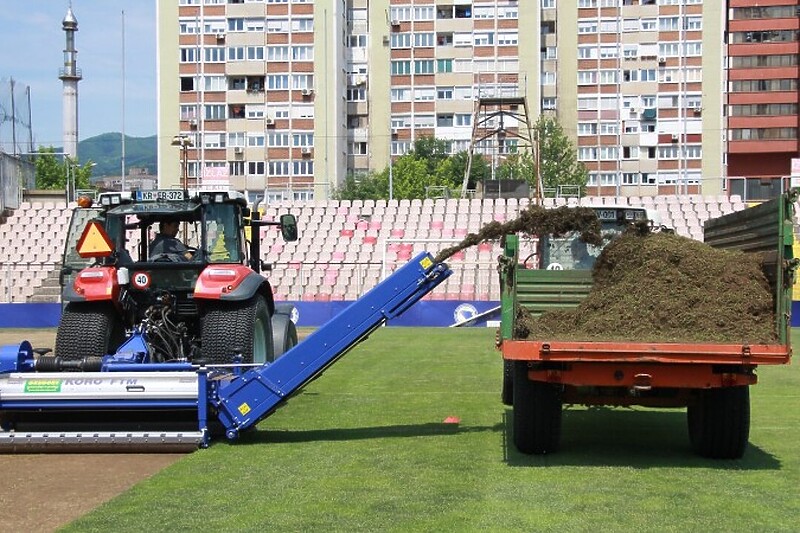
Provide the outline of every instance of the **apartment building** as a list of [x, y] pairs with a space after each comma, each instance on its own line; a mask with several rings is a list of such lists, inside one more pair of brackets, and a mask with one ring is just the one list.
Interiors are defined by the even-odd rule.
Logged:
[[798, 97], [800, 72], [798, 67], [800, 16], [800, 8], [796, 0], [761, 2], [756, 7], [752, 1], [730, 0], [728, 27], [728, 88], [726, 96], [727, 118], [727, 141], [726, 145], [728, 174], [731, 178], [731, 191], [746, 198], [759, 199], [775, 196], [787, 185], [785, 178], [791, 174], [791, 159], [800, 157]]
[[[272, 199], [326, 197], [330, 184], [345, 171], [346, 132], [344, 19], [344, 4], [332, 0], [252, 1], [241, 0], [158, 0], [159, 165], [162, 187], [180, 185], [182, 160], [185, 156], [189, 186], [227, 184], [236, 189], [246, 191], [253, 198], [269, 190]], [[188, 148], [180, 140], [189, 138]]]
[[[720, 194], [733, 187], [727, 176], [784, 175], [783, 164], [770, 160], [771, 168], [751, 163], [747, 154], [769, 152], [786, 160], [797, 147], [797, 18], [788, 21], [781, 10], [747, 11], [743, 0], [730, 0], [730, 4], [697, 0], [579, 0], [575, 2], [492, 0], [158, 0], [159, 92], [159, 161], [162, 186], [179, 184], [182, 155], [186, 155], [190, 183], [226, 181], [253, 196], [266, 192], [269, 199], [327, 197], [347, 174], [384, 169], [392, 158], [405, 154], [420, 135], [433, 135], [448, 142], [453, 153], [470, 148], [471, 143], [495, 165], [510, 151], [535, 149], [519, 142], [519, 130], [542, 113], [554, 114], [574, 141], [579, 158], [590, 172], [588, 195]], [[793, 47], [796, 62], [780, 71], [745, 65], [766, 53], [789, 56], [789, 51], [757, 50], [756, 44], [726, 43], [727, 30], [733, 40], [754, 30], [761, 41], [771, 23], [783, 24], [784, 47]], [[739, 81], [763, 79], [775, 75], [775, 106], [767, 107], [771, 122], [788, 138], [763, 144], [750, 139], [760, 127], [760, 96], [765, 90]], [[528, 117], [515, 112], [510, 118], [480, 105], [481, 101], [524, 98]], [[171, 144], [175, 136], [189, 137], [194, 144], [184, 152]]]

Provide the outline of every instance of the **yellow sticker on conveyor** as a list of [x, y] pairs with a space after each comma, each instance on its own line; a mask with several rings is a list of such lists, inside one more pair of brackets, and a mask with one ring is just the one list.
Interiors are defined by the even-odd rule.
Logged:
[[246, 402], [237, 407], [241, 415], [246, 415], [252, 410]]
[[62, 380], [58, 379], [33, 379], [25, 382], [24, 391], [26, 393], [57, 393], [61, 392]]
[[429, 256], [425, 256], [420, 262], [421, 266], [425, 269], [427, 269], [431, 267], [433, 263]]

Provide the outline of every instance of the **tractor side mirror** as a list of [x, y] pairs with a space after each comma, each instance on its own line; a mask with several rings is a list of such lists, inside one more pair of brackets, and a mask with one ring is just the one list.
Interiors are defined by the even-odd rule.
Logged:
[[280, 216], [280, 225], [283, 238], [286, 242], [292, 242], [298, 240], [298, 230], [295, 216], [291, 214], [284, 214]]

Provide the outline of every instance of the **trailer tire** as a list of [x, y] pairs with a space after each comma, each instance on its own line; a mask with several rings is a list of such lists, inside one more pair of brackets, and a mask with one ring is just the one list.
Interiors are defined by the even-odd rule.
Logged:
[[65, 307], [62, 313], [56, 335], [55, 354], [65, 360], [80, 360], [87, 357], [101, 357], [115, 352], [125, 338], [125, 331], [121, 318], [111, 303], [107, 302], [70, 302]]
[[716, 459], [738, 459], [742, 457], [746, 449], [749, 437], [750, 417], [749, 386], [737, 386], [703, 390], [699, 391], [699, 397], [697, 403], [690, 405], [687, 410], [687, 417], [690, 440], [694, 451], [704, 457]]
[[295, 324], [288, 315], [282, 314], [275, 314], [272, 319], [273, 348], [274, 360], [276, 360], [298, 343], [298, 338]]
[[562, 412], [562, 401], [560, 387], [554, 384], [528, 380], [528, 368], [527, 363], [519, 361], [514, 363], [513, 374], [513, 440], [516, 447], [520, 452], [527, 454], [544, 454], [556, 452], [559, 446], [560, 439]]
[[513, 361], [503, 360], [503, 376], [501, 392], [501, 400], [504, 405], [509, 406], [513, 405]]
[[231, 302], [219, 301], [207, 304], [202, 322], [201, 335], [201, 349], [202, 357], [211, 364], [229, 364], [234, 362], [235, 351], [241, 350], [242, 363], [265, 363], [274, 360], [271, 322], [266, 302], [260, 294], [247, 300]]

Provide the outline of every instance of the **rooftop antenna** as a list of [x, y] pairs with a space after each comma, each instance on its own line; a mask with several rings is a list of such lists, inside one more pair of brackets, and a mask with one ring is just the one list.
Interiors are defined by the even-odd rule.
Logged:
[[125, 14], [123, 9], [121, 13], [122, 27], [121, 35], [122, 43], [122, 120], [121, 143], [121, 190], [126, 191], [126, 177], [125, 154], [125, 145], [126, 141], [125, 128], [125, 102], [126, 98], [125, 93]]

